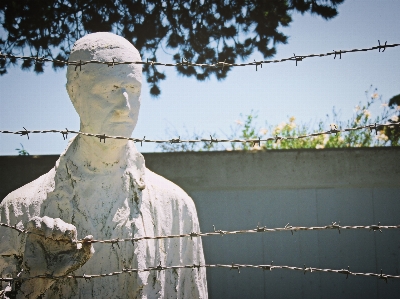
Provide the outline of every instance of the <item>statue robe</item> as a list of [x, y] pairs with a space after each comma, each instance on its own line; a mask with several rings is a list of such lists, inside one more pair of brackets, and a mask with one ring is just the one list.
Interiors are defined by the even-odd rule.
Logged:
[[[147, 169], [142, 155], [138, 153], [133, 143], [129, 141], [126, 146], [125, 155], [114, 165], [100, 169], [93, 168], [87, 161], [79, 160], [78, 144], [79, 136], [74, 139], [52, 169], [45, 175], [9, 194], [0, 204], [0, 221], [23, 229], [31, 218], [36, 216], [58, 218], [77, 227], [78, 239], [92, 234], [95, 239], [108, 239], [185, 234], [200, 231], [196, 210], [192, 199], [180, 188], [171, 182]], [[189, 269], [150, 271], [129, 274], [125, 273], [108, 277], [87, 279], [65, 279], [56, 281], [46, 292], [43, 298], [207, 298], [207, 286], [205, 268]], [[153, 240], [142, 240], [134, 243], [122, 242], [113, 245], [97, 243], [93, 244], [96, 253], [80, 268], [72, 273], [76, 275], [109, 273], [127, 268], [144, 268], [161, 266], [204, 264], [204, 258], [201, 237]], [[20, 269], [20, 263], [25, 247], [25, 234], [19, 234], [12, 229], [0, 227], [0, 270], [3, 276], [15, 277]]]

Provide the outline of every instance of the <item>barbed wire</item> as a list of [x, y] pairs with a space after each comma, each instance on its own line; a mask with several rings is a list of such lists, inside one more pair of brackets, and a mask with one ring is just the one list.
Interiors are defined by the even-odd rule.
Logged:
[[346, 269], [325, 269], [310, 267], [301, 267], [278, 265], [273, 265], [273, 261], [271, 264], [263, 265], [236, 264], [232, 263], [231, 265], [221, 264], [203, 264], [205, 265], [197, 264], [188, 265], [168, 266], [162, 266], [161, 263], [156, 267], [152, 267], [141, 269], [125, 268], [119, 271], [101, 274], [66, 275], [60, 276], [55, 276], [47, 274], [45, 275], [40, 275], [29, 277], [16, 277], [12, 278], [8, 277], [1, 277], [0, 281], [10, 282], [17, 281], [24, 281], [39, 278], [56, 280], [65, 279], [84, 279], [87, 281], [93, 278], [100, 278], [141, 272], [169, 270], [188, 269], [213, 268], [227, 268], [231, 270], [238, 270], [239, 274], [241, 268], [253, 268], [271, 271], [274, 269], [283, 269], [287, 270], [300, 271], [305, 274], [308, 272], [312, 273], [319, 272], [342, 274], [346, 275], [346, 280], [349, 275], [353, 276], [376, 277], [385, 280], [387, 284], [388, 279], [399, 279], [400, 275], [394, 275], [384, 274], [382, 270], [380, 274], [374, 273], [351, 272], [349, 267]]
[[0, 133], [7, 134], [17, 134], [21, 136], [26, 136], [29, 140], [29, 134], [44, 133], [61, 133], [64, 140], [67, 139], [68, 134], [75, 134], [99, 138], [99, 142], [109, 139], [130, 140], [136, 143], [141, 143], [145, 142], [150, 143], [187, 143], [210, 142], [210, 144], [224, 142], [234, 143], [236, 142], [257, 144], [261, 147], [261, 142], [284, 140], [292, 140], [313, 137], [323, 135], [335, 134], [365, 129], [369, 129], [372, 133], [373, 129], [376, 134], [385, 127], [393, 128], [400, 125], [400, 122], [392, 122], [384, 124], [378, 124], [376, 123], [352, 128], [338, 129], [336, 125], [331, 125], [331, 130], [312, 133], [303, 135], [286, 137], [277, 135], [274, 137], [251, 139], [223, 139], [213, 138], [210, 134], [210, 139], [205, 138], [186, 140], [181, 140], [180, 137], [167, 140], [153, 140], [144, 138], [140, 139], [131, 137], [117, 136], [112, 136], [104, 134], [96, 134], [77, 131], [69, 130], [67, 128], [64, 130], [28, 130], [24, 127], [24, 131], [13, 131], [1, 130]]
[[[298, 226], [290, 226], [289, 223], [284, 227], [278, 228], [268, 228], [264, 226], [260, 227], [258, 224], [255, 229], [230, 231], [216, 230], [213, 224], [214, 231], [205, 233], [199, 232], [193, 232], [185, 234], [158, 236], [148, 236], [132, 238], [120, 238], [104, 240], [78, 240], [77, 243], [102, 243], [117, 244], [121, 242], [137, 242], [143, 240], [168, 239], [189, 237], [191, 238], [195, 237], [218, 236], [239, 234], [254, 233], [276, 232], [291, 231], [292, 234], [297, 231], [307, 231], [330, 230], [338, 230], [340, 235], [341, 230], [359, 230], [380, 231], [382, 234], [382, 229], [400, 229], [400, 225], [382, 226], [379, 221], [377, 225], [357, 226], [341, 226], [340, 223], [332, 222], [332, 225], [304, 227]], [[0, 223], [0, 226], [9, 228], [15, 230], [19, 233], [29, 234], [33, 232], [3, 223]]]
[[130, 61], [123, 62], [114, 60], [110, 61], [89, 60], [85, 61], [81, 60], [77, 61], [67, 61], [36, 56], [17, 56], [0, 52], [0, 59], [10, 59], [33, 60], [37, 63], [51, 62], [62, 65], [70, 65], [75, 66], [76, 71], [78, 67], [81, 71], [82, 66], [88, 64], [101, 64], [109, 66], [128, 64], [133, 64], [157, 66], [178, 66], [216, 68], [243, 66], [256, 66], [256, 72], [259, 65], [262, 69], [262, 64], [279, 63], [287, 61], [295, 61], [297, 67], [297, 63], [302, 61], [307, 58], [318, 57], [322, 57], [334, 55], [334, 60], [338, 56], [341, 60], [342, 54], [358, 52], [363, 52], [377, 50], [384, 52], [387, 48], [398, 47], [400, 44], [387, 44], [387, 40], [384, 45], [380, 45], [380, 40], [378, 40], [378, 46], [374, 46], [369, 48], [365, 48], [346, 50], [334, 50], [330, 52], [318, 54], [311, 54], [298, 56], [294, 54], [292, 57], [274, 60], [263, 60], [246, 63], [229, 63], [225, 61], [212, 64], [193, 63], [183, 58], [180, 63], [165, 63], [153, 61]]

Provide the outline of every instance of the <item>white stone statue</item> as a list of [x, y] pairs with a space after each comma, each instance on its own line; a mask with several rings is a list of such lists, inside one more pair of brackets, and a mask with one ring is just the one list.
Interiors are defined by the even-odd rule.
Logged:
[[[144, 158], [136, 149], [132, 141], [110, 139], [100, 142], [98, 138], [79, 135], [72, 140], [53, 168], [45, 175], [9, 194], [0, 204], [0, 222], [30, 230], [33, 234], [21, 234], [9, 228], [0, 227], [0, 271], [2, 277], [27, 277], [44, 274], [59, 276], [69, 273], [77, 275], [110, 273], [128, 268], [144, 268], [161, 266], [204, 264], [203, 246], [200, 237], [150, 240], [114, 244], [86, 243], [76, 243], [77, 239], [107, 239], [184, 234], [200, 231], [195, 205], [190, 197], [176, 185], [146, 168]], [[67, 66], [67, 91], [74, 106], [80, 117], [80, 131], [110, 135], [131, 136], [138, 119], [142, 78], [141, 65], [120, 65], [86, 64], [81, 67]], [[205, 268], [190, 269], [150, 271], [99, 278], [85, 279], [64, 278], [60, 280], [38, 278], [11, 285], [2, 282], [2, 289], [9, 291], [11, 287], [14, 293], [5, 293], [18, 298], [79, 298], [208, 298]], [[83, 37], [74, 44], [69, 61], [141, 61], [140, 55], [134, 46], [122, 37], [109, 33], [94, 33]]]

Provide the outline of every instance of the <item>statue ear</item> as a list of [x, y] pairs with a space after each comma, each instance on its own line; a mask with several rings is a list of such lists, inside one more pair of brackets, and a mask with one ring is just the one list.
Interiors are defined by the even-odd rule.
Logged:
[[70, 99], [77, 113], [80, 114], [80, 104], [77, 96], [78, 92], [79, 85], [74, 82], [73, 80], [72, 82], [68, 80], [66, 85], [66, 89]]

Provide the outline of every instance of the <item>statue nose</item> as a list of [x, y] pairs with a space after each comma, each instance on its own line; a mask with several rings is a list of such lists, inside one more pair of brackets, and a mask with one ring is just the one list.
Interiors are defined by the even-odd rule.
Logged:
[[127, 92], [124, 90], [123, 93], [123, 95], [125, 99], [125, 105], [130, 111], [131, 106], [130, 108], [129, 97], [129, 96]]
[[120, 114], [128, 114], [131, 109], [129, 101], [129, 94], [124, 90], [122, 90], [122, 94], [120, 94], [119, 98], [118, 103], [114, 109]]

